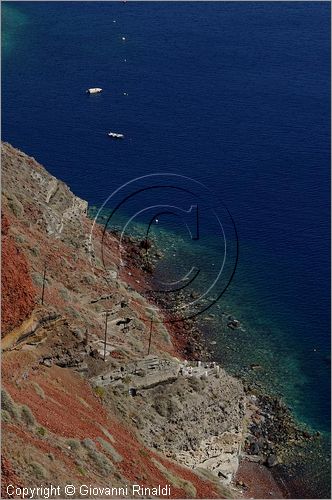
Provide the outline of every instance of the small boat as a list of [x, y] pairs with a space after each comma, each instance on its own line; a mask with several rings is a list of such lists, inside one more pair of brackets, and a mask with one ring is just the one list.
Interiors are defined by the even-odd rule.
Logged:
[[108, 136], [114, 139], [123, 139], [124, 137], [124, 135], [120, 133], [110, 132], [109, 131]]
[[90, 94], [93, 94], [102, 92], [103, 89], [101, 88], [89, 88], [86, 92]]

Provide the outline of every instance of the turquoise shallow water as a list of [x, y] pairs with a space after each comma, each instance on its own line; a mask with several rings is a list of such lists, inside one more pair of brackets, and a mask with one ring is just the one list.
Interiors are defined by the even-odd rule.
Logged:
[[[240, 245], [238, 266], [233, 281], [217, 305], [202, 318], [217, 355], [230, 370], [258, 378], [270, 388], [283, 394], [299, 419], [315, 429], [328, 432], [330, 424], [330, 223], [330, 24], [330, 5], [325, 2], [200, 2], [167, 4], [162, 2], [93, 3], [27, 2], [8, 4], [3, 3], [3, 111], [2, 122], [3, 138], [38, 159], [55, 175], [68, 183], [73, 191], [93, 205], [100, 206], [112, 191], [131, 178], [153, 172], [168, 171], [192, 177], [206, 185], [215, 195], [217, 209], [220, 201], [226, 204], [235, 221]], [[201, 268], [200, 280], [208, 282], [221, 256], [213, 225], [203, 216], [200, 240], [195, 242], [177, 228], [174, 220], [165, 218], [153, 230], [159, 243], [166, 250], [163, 265], [175, 279], [192, 261]], [[244, 331], [228, 331], [221, 311], [229, 312], [241, 321]], [[110, 130], [125, 132], [126, 139], [120, 143], [110, 142], [106, 134]], [[85, 88], [96, 85], [104, 87], [104, 93], [91, 99], [85, 95]], [[191, 200], [170, 195], [168, 201], [187, 209]], [[139, 210], [145, 202], [158, 203], [158, 195], [132, 203], [132, 210]], [[248, 369], [251, 363], [259, 363], [263, 369], [254, 373]]]
[[[259, 287], [255, 288], [247, 279], [256, 270], [250, 266], [250, 259], [246, 260], [247, 268], [239, 261], [235, 275], [225, 293], [213, 305], [213, 300], [222, 289], [218, 286], [211, 288], [204, 300], [200, 301], [201, 306], [198, 311], [210, 305], [208, 309], [198, 315], [199, 322], [215, 355], [228, 370], [235, 374], [257, 382], [270, 391], [282, 395], [300, 422], [305, 422], [312, 430], [329, 431], [328, 425], [321, 425], [322, 415], [317, 418], [317, 395], [312, 391], [319, 369], [322, 377], [327, 373], [329, 358], [327, 353], [316, 348], [312, 342], [312, 358], [308, 361], [308, 346], [299, 344], [298, 339], [289, 335], [292, 327], [292, 316], [288, 311], [270, 310]], [[171, 283], [186, 275], [192, 265], [200, 269], [200, 275], [185, 291], [190, 294], [192, 290], [199, 294], [204, 293], [215, 278], [215, 266], [220, 260], [220, 242], [211, 237], [202, 238], [194, 249], [192, 243], [186, 236], [186, 231], [174, 231], [175, 222], [160, 225], [160, 220], [158, 225], [154, 224], [149, 234], [163, 253], [163, 259], [158, 263], [154, 283], [158, 283], [158, 277]], [[134, 223], [128, 226], [125, 234], [146, 238], [146, 225], [142, 223]], [[108, 229], [123, 228], [131, 216], [122, 214], [117, 217], [113, 217], [107, 224]], [[246, 246], [242, 244], [240, 252], [252, 256], [253, 267], [256, 259], [263, 258], [258, 247], [252, 244]], [[241, 322], [241, 328], [233, 330], [227, 327], [228, 316], [233, 316]], [[111, 212], [106, 209], [100, 213], [99, 221], [105, 224]], [[275, 270], [279, 262], [272, 258], [269, 265]], [[252, 363], [262, 366], [260, 370], [251, 370]], [[325, 407], [325, 394], [322, 394], [321, 408]], [[228, 269], [226, 264], [225, 272], [227, 279], [232, 269]], [[92, 209], [91, 216], [95, 216], [96, 211]], [[328, 411], [326, 415], [326, 423], [329, 417]], [[185, 308], [183, 313], [190, 315]], [[309, 369], [313, 362], [312, 373]], [[188, 309], [195, 313], [197, 309]], [[228, 281], [221, 282], [221, 287]]]
[[18, 9], [13, 6], [6, 4], [2, 11], [2, 53], [5, 57], [9, 56], [11, 52], [15, 49], [15, 41], [20, 34], [20, 30], [24, 29], [28, 21], [28, 17], [25, 15]]

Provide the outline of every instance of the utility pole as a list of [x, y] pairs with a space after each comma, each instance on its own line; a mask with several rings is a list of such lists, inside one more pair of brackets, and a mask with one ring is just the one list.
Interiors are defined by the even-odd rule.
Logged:
[[105, 318], [105, 329], [104, 346], [104, 362], [106, 359], [106, 351], [107, 335], [108, 318], [109, 311], [107, 310], [105, 311], [104, 311], [106, 315]]
[[149, 338], [148, 353], [147, 352], [148, 356], [150, 353], [151, 343], [152, 335], [152, 331], [153, 321], [151, 318], [150, 325], [150, 333]]
[[41, 299], [41, 304], [44, 305], [44, 297], [45, 287], [46, 271], [46, 262], [45, 264], [43, 276], [42, 294]]

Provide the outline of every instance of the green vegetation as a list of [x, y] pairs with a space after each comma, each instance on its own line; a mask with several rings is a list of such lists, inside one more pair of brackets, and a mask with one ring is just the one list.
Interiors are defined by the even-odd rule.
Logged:
[[80, 474], [84, 476], [86, 475], [86, 471], [85, 470], [82, 466], [78, 466], [77, 469]]
[[80, 318], [80, 313], [70, 306], [68, 307], [66, 307], [65, 310], [68, 314], [78, 319]]
[[38, 384], [34, 382], [33, 385], [36, 392], [42, 399], [45, 399], [45, 394], [43, 390]]
[[8, 412], [8, 411], [2, 409], [1, 412], [1, 421], [5, 423], [7, 423], [11, 422], [11, 417], [9, 413]]
[[60, 294], [64, 301], [67, 301], [69, 298], [69, 294], [67, 289], [65, 288], [61, 288], [59, 291]]
[[43, 284], [43, 278], [41, 274], [37, 272], [33, 272], [32, 275], [32, 277], [34, 284], [41, 287]]
[[101, 386], [96, 386], [94, 389], [95, 394], [102, 399], [104, 399], [105, 395], [105, 388]]
[[26, 238], [23, 235], [19, 234], [17, 235], [16, 235], [15, 239], [17, 243], [19, 243], [21, 245], [25, 243], [26, 242]]
[[86, 438], [80, 442], [87, 451], [88, 456], [95, 464], [97, 466], [98, 470], [102, 475], [107, 476], [113, 471], [113, 465], [107, 457], [101, 452], [97, 451], [95, 442], [88, 438]]
[[37, 428], [37, 432], [40, 436], [44, 437], [45, 436], [47, 432], [45, 428], [43, 427], [39, 427]]
[[88, 455], [90, 459], [92, 459], [98, 468], [99, 471], [102, 475], [107, 476], [113, 471], [113, 466], [109, 459], [102, 453], [96, 450], [88, 450]]
[[39, 249], [35, 246], [30, 248], [30, 251], [34, 256], [38, 256], [39, 254]]
[[96, 445], [94, 441], [93, 441], [89, 438], [85, 438], [85, 439], [81, 441], [81, 443], [84, 447], [85, 448], [89, 450], [94, 450], [96, 449]]
[[11, 210], [15, 216], [19, 218], [23, 215], [24, 211], [23, 206], [18, 200], [17, 198], [12, 195], [9, 199], [8, 201], [8, 205]]
[[102, 426], [100, 424], [99, 427], [104, 434], [110, 441], [114, 443], [115, 441], [114, 437], [108, 432], [109, 431]]
[[29, 407], [25, 405], [22, 405], [21, 408], [21, 419], [26, 425], [30, 426], [34, 426], [36, 423], [35, 417], [33, 415]]
[[94, 276], [90, 274], [85, 274], [83, 277], [83, 281], [85, 284], [92, 285], [96, 282], [96, 280]]
[[115, 462], [120, 462], [122, 461], [122, 457], [115, 449], [112, 445], [103, 439], [104, 438], [99, 437], [98, 440], [98, 441], [109, 455], [110, 455]]
[[10, 416], [14, 419], [18, 420], [19, 418], [19, 413], [17, 405], [14, 402], [11, 396], [10, 395], [5, 389], [1, 389], [1, 409], [7, 411]]
[[40, 464], [36, 462], [31, 462], [30, 465], [33, 474], [37, 479], [42, 480], [46, 478], [47, 476], [47, 472], [44, 467]]
[[78, 440], [74, 439], [68, 439], [67, 438], [66, 443], [70, 448], [71, 450], [76, 451], [80, 449], [81, 448], [81, 444]]

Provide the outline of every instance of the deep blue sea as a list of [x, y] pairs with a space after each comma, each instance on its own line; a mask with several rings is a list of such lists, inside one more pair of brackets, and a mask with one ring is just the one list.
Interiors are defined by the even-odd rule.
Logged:
[[[2, 125], [3, 139], [33, 156], [55, 175], [69, 184], [73, 192], [99, 207], [114, 189], [135, 177], [157, 172], [171, 172], [191, 177], [203, 183], [229, 210], [237, 227], [240, 249], [236, 275], [218, 305], [240, 319], [245, 331], [241, 334], [220, 333], [216, 306], [210, 334], [217, 342], [216, 353], [225, 364], [241, 372], [252, 362], [259, 362], [264, 368], [262, 380], [283, 394], [298, 417], [316, 430], [328, 431], [330, 427], [330, 50], [330, 6], [328, 2], [106, 2], [34, 2], [3, 2]], [[212, 246], [196, 246], [192, 253], [214, 256], [213, 230], [206, 223], [205, 236]], [[106, 136], [109, 130], [126, 134], [124, 141], [112, 141]], [[102, 87], [104, 92], [95, 96], [86, 96], [85, 89], [95, 86]]]

